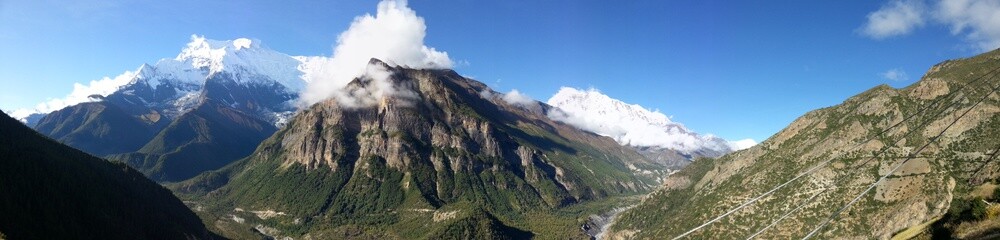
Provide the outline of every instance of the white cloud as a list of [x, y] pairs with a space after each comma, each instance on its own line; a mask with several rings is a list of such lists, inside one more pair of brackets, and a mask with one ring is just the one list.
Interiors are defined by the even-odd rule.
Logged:
[[409, 85], [398, 85], [393, 83], [391, 71], [381, 64], [367, 64], [364, 73], [359, 77], [371, 81], [363, 87], [355, 88], [346, 88], [333, 91], [331, 96], [336, 99], [341, 106], [349, 108], [367, 107], [376, 105], [383, 97], [394, 96], [398, 100], [406, 101], [419, 98], [418, 94], [411, 89]]
[[895, 81], [904, 81], [908, 79], [908, 76], [906, 72], [901, 69], [897, 68], [894, 68], [880, 74], [882, 77], [888, 80]]
[[520, 92], [516, 89], [513, 90], [503, 95], [503, 100], [508, 103], [514, 105], [528, 106], [535, 103], [535, 100], [528, 96]]
[[992, 50], [1000, 47], [1000, 1], [996, 0], [942, 0], [936, 6], [934, 14], [935, 18], [939, 21], [950, 26], [953, 34], [957, 35], [964, 34], [967, 40], [977, 48], [982, 51]]
[[867, 15], [868, 21], [861, 30], [863, 34], [875, 39], [882, 39], [890, 37], [908, 34], [915, 29], [924, 25], [924, 4], [918, 0], [895, 0], [884, 5], [878, 10]]
[[948, 26], [953, 35], [962, 35], [966, 41], [979, 51], [988, 51], [1000, 47], [1000, 0], [936, 0], [928, 2], [921, 0], [894, 0], [882, 6], [879, 10], [869, 14], [866, 24], [860, 29], [863, 34], [874, 39], [880, 39], [907, 34], [922, 26], [928, 21]]
[[730, 141], [729, 143], [730, 147], [734, 150], [741, 150], [749, 148], [754, 146], [758, 144], [755, 140], [751, 139], [742, 139], [744, 140]]
[[485, 89], [481, 91], [480, 90], [479, 94], [481, 98], [488, 100], [492, 100], [497, 96], [492, 91], [488, 89]]
[[313, 104], [335, 95], [353, 79], [365, 73], [367, 64], [370, 58], [377, 58], [390, 64], [422, 69], [431, 69], [450, 68], [454, 64], [446, 52], [441, 52], [424, 45], [426, 26], [422, 17], [417, 16], [415, 11], [407, 7], [406, 0], [383, 0], [378, 4], [376, 16], [368, 14], [355, 18], [349, 28], [338, 36], [337, 42], [332, 58], [324, 59], [310, 67], [305, 75], [309, 84], [300, 96], [304, 104]]
[[6, 113], [13, 118], [21, 121], [24, 122], [27, 120], [27, 117], [33, 114], [39, 113], [37, 110], [33, 109], [18, 109], [14, 110], [5, 110]]
[[522, 93], [518, 90], [514, 89], [507, 93], [503, 94], [493, 91], [488, 88], [479, 92], [479, 96], [496, 104], [500, 104], [501, 99], [505, 103], [522, 108], [526, 110], [536, 112], [541, 114], [542, 109], [540, 103], [527, 95]]
[[126, 71], [126, 72], [114, 78], [104, 77], [103, 79], [90, 81], [88, 85], [79, 83], [75, 83], [72, 91], [67, 96], [60, 98], [50, 99], [44, 102], [38, 104], [32, 109], [18, 109], [13, 111], [11, 116], [22, 121], [31, 114], [42, 113], [49, 113], [70, 106], [85, 102], [96, 101], [89, 96], [95, 95], [106, 96], [112, 93], [131, 81], [136, 77], [136, 72]]

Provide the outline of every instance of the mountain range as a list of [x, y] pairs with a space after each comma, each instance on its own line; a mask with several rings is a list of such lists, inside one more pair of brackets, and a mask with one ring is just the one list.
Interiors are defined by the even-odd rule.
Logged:
[[[254, 39], [216, 41], [196, 37], [176, 56], [126, 73], [127, 82], [110, 93], [55, 111], [20, 118], [37, 132], [3, 114], [0, 119], [0, 165], [0, 209], [14, 217], [0, 219], [0, 238], [72, 238], [74, 234], [115, 238], [352, 239], [586, 239], [598, 236], [614, 239], [711, 238], [988, 238], [996, 236], [1000, 196], [1000, 167], [995, 159], [1000, 148], [1000, 81], [1000, 50], [934, 65], [917, 83], [899, 90], [882, 84], [836, 105], [809, 112], [764, 142], [733, 141], [695, 132], [662, 113], [612, 98], [592, 89], [563, 88], [544, 104], [513, 92], [502, 93], [449, 69], [418, 69], [370, 59], [366, 70], [324, 101], [304, 107], [298, 99], [314, 57], [292, 57], [267, 48]], [[58, 199], [75, 199], [70, 205]]]
[[[566, 111], [529, 99], [515, 100], [450, 70], [418, 70], [370, 60], [368, 74], [352, 81], [339, 96], [298, 111], [298, 94], [305, 83], [303, 76], [315, 57], [292, 57], [266, 48], [256, 40], [242, 39], [218, 41], [195, 37], [177, 57], [142, 66], [124, 75], [129, 81], [108, 95], [93, 95], [90, 100], [49, 113], [21, 119], [41, 133], [82, 151], [129, 165], [153, 180], [166, 184], [196, 209], [212, 230], [233, 238], [335, 236], [418, 238], [467, 238], [471, 236], [521, 238], [527, 236], [585, 238], [589, 232], [575, 230], [587, 223], [589, 214], [599, 214], [623, 201], [651, 190], [670, 171], [680, 167], [675, 164], [647, 158], [654, 150], [635, 152], [640, 146], [614, 139], [599, 131], [590, 132], [552, 116], [587, 113], [577, 109]], [[678, 156], [686, 162], [696, 157], [712, 157], [731, 150], [723, 139], [700, 136], [658, 114], [632, 105], [618, 110], [636, 112], [654, 117], [640, 120], [664, 122], [659, 127], [720, 146], [674, 150], [677, 146], [656, 146], [657, 156]], [[435, 231], [418, 231], [410, 225], [425, 221], [434, 222], [425, 226]], [[607, 104], [622, 104], [605, 96]], [[539, 225], [541, 219], [560, 219]]]
[[[219, 233], [240, 238], [253, 236], [249, 229], [256, 226], [257, 232], [272, 237], [334, 238], [351, 237], [428, 238], [433, 239], [473, 238], [477, 236], [521, 239], [527, 234], [545, 238], [587, 238], [577, 229], [581, 225], [579, 213], [565, 213], [565, 209], [643, 193], [651, 189], [663, 168], [610, 139], [551, 120], [544, 114], [554, 108], [539, 102], [509, 102], [480, 82], [465, 78], [451, 70], [420, 70], [393, 66], [373, 58], [367, 67], [386, 74], [366, 75], [355, 79], [344, 90], [352, 99], [332, 98], [307, 108], [291, 119], [287, 125], [262, 143], [253, 154], [226, 167], [171, 186], [180, 194], [187, 196], [212, 214], [211, 220]], [[575, 215], [568, 219], [550, 222], [539, 221]], [[377, 89], [394, 85], [393, 92]]]
[[[108, 95], [92, 95], [90, 100], [52, 112], [22, 116], [21, 120], [47, 136], [91, 154], [125, 162], [158, 182], [182, 181], [205, 171], [217, 169], [250, 154], [259, 143], [283, 126], [299, 107], [298, 95], [306, 84], [305, 75], [322, 57], [291, 56], [269, 49], [258, 41], [244, 38], [226, 41], [218, 41], [195, 36], [175, 58], [163, 59], [152, 65], [142, 64], [137, 70], [123, 74], [127, 82]], [[547, 117], [602, 135], [612, 137], [621, 144], [633, 148], [659, 165], [675, 171], [699, 157], [716, 157], [740, 148], [734, 144], [710, 135], [700, 135], [669, 119], [664, 114], [608, 97], [595, 90], [586, 91], [563, 87], [548, 103], [559, 109], [546, 112]]]

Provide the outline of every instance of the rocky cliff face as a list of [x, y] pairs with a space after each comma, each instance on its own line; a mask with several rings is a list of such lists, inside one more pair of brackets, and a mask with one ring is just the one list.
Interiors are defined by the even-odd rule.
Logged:
[[[879, 86], [849, 99], [839, 105], [809, 112], [760, 145], [713, 160], [696, 162], [666, 180], [663, 189], [652, 194], [637, 207], [623, 214], [612, 228], [614, 237], [647, 239], [677, 236], [733, 209], [731, 214], [691, 234], [695, 237], [728, 238], [745, 238], [761, 231], [757, 238], [802, 238], [831, 218], [830, 224], [816, 231], [820, 238], [888, 238], [905, 229], [951, 216], [949, 209], [955, 211], [955, 204], [982, 195], [982, 187], [992, 189], [990, 182], [1000, 177], [994, 155], [1000, 143], [1000, 95], [995, 91], [1000, 82], [996, 71], [1000, 64], [1000, 52], [994, 51], [972, 58], [949, 61], [936, 65], [917, 83], [902, 89]], [[736, 207], [758, 196], [762, 198], [743, 208]], [[788, 183], [772, 193], [767, 192], [784, 183]], [[844, 210], [840, 215], [832, 215], [843, 206]]]
[[[314, 105], [298, 114], [289, 124], [263, 143], [252, 156], [220, 172], [207, 174], [181, 185], [181, 192], [211, 192], [204, 198], [222, 208], [221, 214], [230, 214], [231, 209], [269, 209], [287, 214], [287, 220], [270, 225], [286, 236], [317, 234], [332, 229], [339, 232], [351, 224], [366, 223], [397, 236], [425, 236], [427, 232], [408, 225], [425, 218], [429, 222], [441, 223], [427, 227], [433, 229], [457, 224], [446, 215], [448, 208], [462, 214], [482, 209], [503, 223], [523, 229], [538, 231], [537, 226], [525, 225], [525, 214], [545, 213], [571, 205], [607, 198], [644, 192], [655, 183], [652, 172], [663, 170], [633, 151], [619, 145], [613, 140], [549, 120], [542, 112], [549, 107], [541, 103], [521, 104], [508, 103], [483, 84], [463, 77], [450, 70], [416, 70], [391, 66], [373, 59], [369, 66], [386, 72], [388, 77], [366, 76], [358, 78], [347, 87], [343, 95]], [[209, 183], [220, 179], [228, 180], [225, 185]], [[577, 225], [560, 231], [573, 233]], [[228, 226], [230, 220], [222, 219], [219, 225]], [[409, 226], [396, 229], [389, 226]]]

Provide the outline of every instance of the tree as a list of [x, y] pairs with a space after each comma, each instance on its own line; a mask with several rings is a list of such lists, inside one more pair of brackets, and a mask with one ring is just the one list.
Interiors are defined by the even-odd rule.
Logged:
[[992, 196], [992, 200], [995, 201], [1000, 201], [1000, 187], [998, 187], [994, 189]]
[[972, 219], [979, 220], [985, 219], [987, 215], [987, 205], [983, 198], [979, 197], [977, 197], [972, 199], [971, 207], [970, 212]]

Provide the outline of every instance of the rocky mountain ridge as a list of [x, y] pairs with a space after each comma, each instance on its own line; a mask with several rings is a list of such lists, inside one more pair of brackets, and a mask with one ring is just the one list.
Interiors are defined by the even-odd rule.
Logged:
[[638, 206], [622, 214], [611, 228], [613, 239], [649, 239], [678, 236], [724, 238], [799, 238], [807, 236], [826, 238], [873, 238], [886, 239], [897, 235], [952, 238], [973, 238], [987, 236], [995, 219], [965, 223], [971, 214], [968, 206], [980, 204], [990, 197], [1000, 173], [997, 161], [993, 161], [1000, 140], [1000, 95], [996, 92], [999, 85], [1000, 51], [995, 50], [971, 58], [947, 61], [932, 67], [919, 82], [901, 89], [879, 86], [846, 100], [842, 104], [809, 112], [772, 137], [757, 146], [715, 159], [696, 162], [666, 179], [663, 188], [651, 194]]

